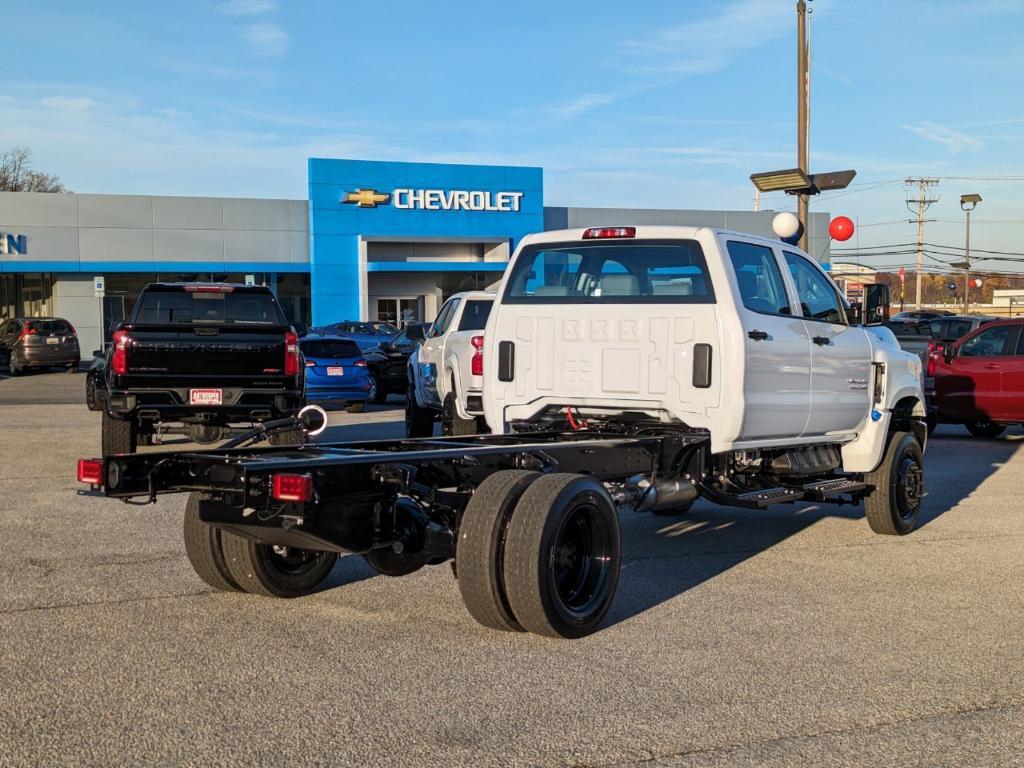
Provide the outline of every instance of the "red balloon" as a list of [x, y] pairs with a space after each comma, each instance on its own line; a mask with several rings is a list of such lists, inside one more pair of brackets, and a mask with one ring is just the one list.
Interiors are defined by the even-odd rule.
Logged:
[[854, 232], [854, 224], [852, 220], [844, 216], [838, 216], [831, 221], [829, 227], [829, 234], [834, 240], [841, 241], [845, 241], [851, 238]]

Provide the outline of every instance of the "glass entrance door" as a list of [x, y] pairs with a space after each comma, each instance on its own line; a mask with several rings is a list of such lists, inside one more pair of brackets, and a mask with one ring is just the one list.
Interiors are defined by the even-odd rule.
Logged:
[[379, 298], [376, 302], [376, 320], [389, 323], [401, 328], [410, 323], [423, 322], [424, 306], [424, 297], [397, 297], [393, 298]]

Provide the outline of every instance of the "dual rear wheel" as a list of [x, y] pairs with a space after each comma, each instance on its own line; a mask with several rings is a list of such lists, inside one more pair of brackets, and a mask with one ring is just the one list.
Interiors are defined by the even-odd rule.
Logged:
[[616, 590], [621, 559], [620, 531], [615, 506], [603, 485], [591, 477], [560, 473], [547, 475], [510, 469], [490, 475], [477, 489], [463, 515], [456, 552], [456, 569], [460, 591], [469, 613], [483, 625], [504, 631], [527, 631], [552, 637], [577, 638], [594, 632], [609, 610]]

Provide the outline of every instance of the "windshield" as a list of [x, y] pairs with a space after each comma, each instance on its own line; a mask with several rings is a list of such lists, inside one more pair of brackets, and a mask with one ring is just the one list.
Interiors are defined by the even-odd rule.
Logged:
[[649, 240], [540, 245], [525, 248], [516, 261], [507, 284], [505, 300], [511, 303], [713, 303], [714, 298], [702, 250], [697, 241], [687, 240], [660, 241]]
[[155, 290], [143, 292], [135, 309], [134, 323], [192, 324], [203, 323], [246, 325], [273, 325], [278, 326], [286, 324], [272, 295], [265, 292], [226, 292], [218, 291]]

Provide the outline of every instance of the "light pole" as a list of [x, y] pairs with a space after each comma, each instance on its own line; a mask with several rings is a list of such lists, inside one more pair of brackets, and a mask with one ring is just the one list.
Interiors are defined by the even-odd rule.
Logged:
[[975, 208], [978, 203], [982, 201], [982, 197], [977, 194], [966, 194], [961, 196], [960, 201], [962, 210], [966, 212], [965, 260], [964, 304], [964, 315], [968, 314], [969, 310], [970, 266], [970, 221], [971, 213]]

